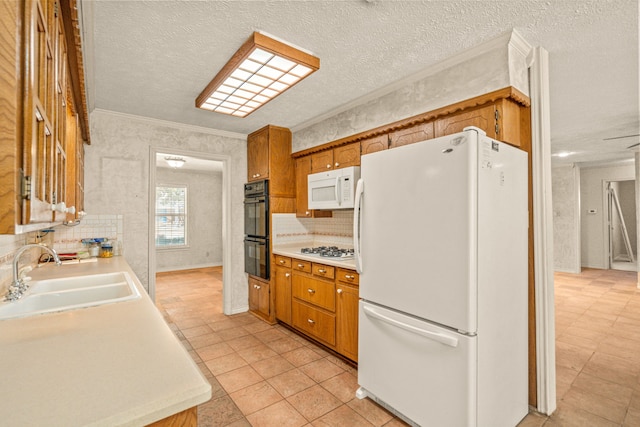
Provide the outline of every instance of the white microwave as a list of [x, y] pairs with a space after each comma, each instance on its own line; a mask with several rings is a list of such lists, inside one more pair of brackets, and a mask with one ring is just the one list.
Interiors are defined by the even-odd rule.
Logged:
[[347, 209], [354, 208], [354, 202], [355, 188], [360, 176], [360, 166], [350, 167], [317, 173], [308, 175], [308, 209]]

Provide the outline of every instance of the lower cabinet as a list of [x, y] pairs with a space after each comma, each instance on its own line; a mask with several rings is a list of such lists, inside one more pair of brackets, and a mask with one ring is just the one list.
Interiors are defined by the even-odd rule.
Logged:
[[262, 281], [252, 276], [249, 276], [249, 308], [251, 311], [268, 320], [270, 316], [270, 283]]
[[291, 301], [292, 297], [292, 291], [291, 258], [275, 255], [275, 265], [273, 269], [274, 273], [273, 278], [274, 282], [275, 302], [275, 318], [287, 324], [292, 324], [292, 305]]
[[358, 353], [358, 329], [359, 275], [352, 270], [274, 255], [274, 269], [275, 315], [276, 319], [293, 327], [299, 331], [353, 361], [357, 361]]

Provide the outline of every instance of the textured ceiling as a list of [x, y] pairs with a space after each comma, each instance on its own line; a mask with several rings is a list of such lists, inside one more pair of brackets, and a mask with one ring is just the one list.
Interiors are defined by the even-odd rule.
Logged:
[[[515, 29], [532, 45], [544, 47], [550, 54], [552, 151], [569, 150], [577, 153], [563, 161], [600, 161], [634, 156], [627, 146], [640, 142], [638, 137], [602, 141], [607, 138], [639, 133], [638, 84], [638, 2], [633, 0], [606, 1], [533, 0], [485, 1], [480, 0], [430, 1], [355, 0], [350, 1], [132, 1], [82, 0], [82, 11], [90, 111], [96, 108], [246, 134], [270, 123], [296, 130], [312, 120], [419, 71], [458, 52]], [[243, 120], [194, 108], [194, 99], [250, 34], [259, 29], [311, 51], [321, 59], [320, 70]]]

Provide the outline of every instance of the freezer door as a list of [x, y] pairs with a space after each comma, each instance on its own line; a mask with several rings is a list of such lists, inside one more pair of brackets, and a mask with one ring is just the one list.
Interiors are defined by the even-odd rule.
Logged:
[[477, 194], [477, 133], [472, 131], [417, 143], [363, 156], [361, 162], [362, 195], [359, 216], [359, 228], [361, 261], [360, 292], [361, 298], [427, 319], [466, 332], [476, 333], [477, 310], [476, 254]]
[[364, 390], [421, 426], [476, 426], [476, 373], [477, 336], [469, 337], [389, 309], [361, 301], [359, 315], [359, 353], [358, 382]]

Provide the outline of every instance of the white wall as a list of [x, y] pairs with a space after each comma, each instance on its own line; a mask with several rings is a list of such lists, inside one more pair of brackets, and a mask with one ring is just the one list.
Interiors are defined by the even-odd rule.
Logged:
[[162, 168], [156, 168], [156, 185], [170, 184], [186, 185], [188, 189], [187, 202], [187, 248], [181, 249], [160, 249], [156, 251], [156, 272], [222, 265], [222, 172], [191, 171], [178, 169]]
[[[582, 267], [604, 269], [608, 268], [607, 237], [604, 220], [606, 216], [607, 203], [604, 194], [604, 181], [631, 180], [635, 178], [635, 167], [633, 163], [621, 165], [581, 168], [580, 181], [581, 209], [581, 251]], [[592, 209], [597, 211], [592, 214], [587, 212]]]
[[125, 258], [144, 285], [148, 288], [149, 250], [149, 193], [150, 147], [225, 155], [230, 157], [229, 167], [231, 215], [231, 232], [227, 239], [232, 264], [224, 268], [229, 270], [232, 283], [225, 283], [225, 289], [231, 292], [231, 308], [234, 313], [246, 310], [248, 305], [247, 277], [244, 272], [243, 225], [243, 184], [246, 179], [247, 168], [246, 139], [236, 134], [219, 132], [132, 116], [97, 110], [91, 113], [92, 145], [86, 146], [85, 171], [85, 210], [92, 214], [124, 214], [124, 236]]
[[579, 227], [580, 205], [580, 170], [576, 165], [552, 167], [553, 226], [554, 242], [554, 270], [573, 273], [580, 273], [580, 231]]
[[329, 114], [312, 124], [292, 131], [292, 151], [296, 152], [429, 111], [497, 90], [512, 86], [525, 94], [529, 94], [528, 77], [528, 69], [526, 59], [530, 47], [518, 34], [514, 32], [481, 45], [448, 59], [421, 74], [416, 80], [386, 88], [388, 92], [346, 110]]

